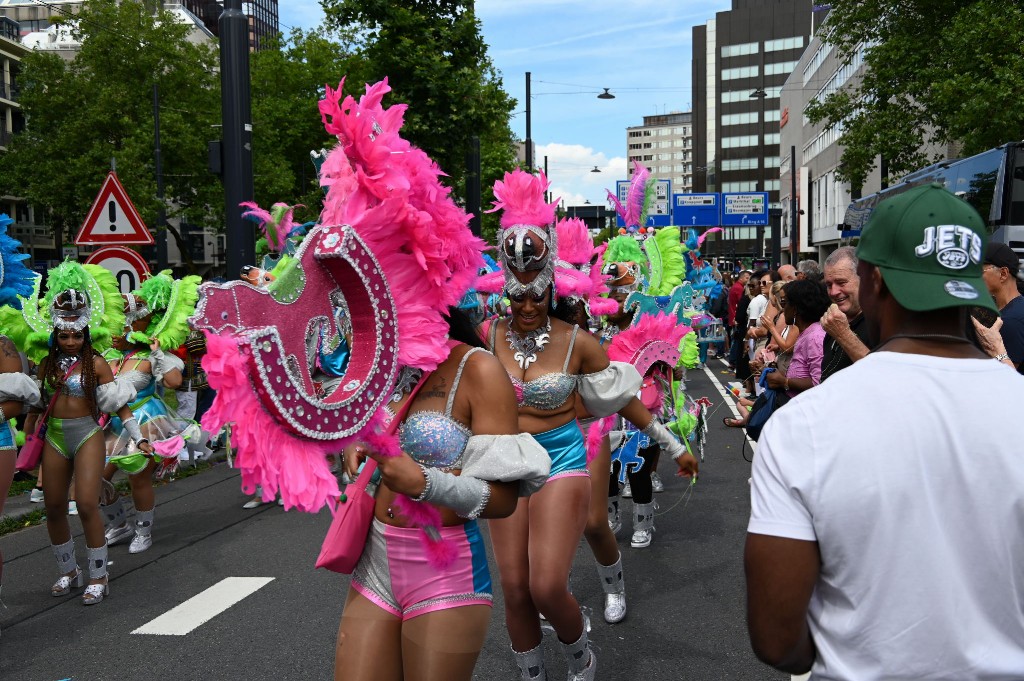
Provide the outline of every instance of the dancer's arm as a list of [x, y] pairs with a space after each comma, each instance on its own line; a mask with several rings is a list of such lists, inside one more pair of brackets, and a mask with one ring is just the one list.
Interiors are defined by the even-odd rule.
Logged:
[[127, 381], [115, 382], [113, 374], [107, 362], [97, 355], [93, 358], [97, 384], [97, 391], [96, 398], [97, 404], [102, 411], [116, 413], [120, 419], [125, 430], [141, 451], [152, 454], [154, 450], [148, 440], [142, 437], [138, 422], [128, 405], [135, 398], [135, 390]]

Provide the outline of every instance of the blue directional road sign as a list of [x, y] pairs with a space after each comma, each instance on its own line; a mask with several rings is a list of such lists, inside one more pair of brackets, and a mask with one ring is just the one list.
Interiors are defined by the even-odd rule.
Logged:
[[[671, 181], [664, 179], [656, 179], [654, 195], [648, 210], [647, 220], [645, 226], [663, 227], [672, 224], [672, 215], [670, 199], [671, 193]], [[617, 195], [621, 203], [625, 205], [631, 181], [625, 180], [620, 180], [616, 182]], [[617, 227], [624, 227], [625, 223], [620, 216], [616, 216], [616, 223]]]
[[722, 193], [721, 226], [768, 225], [768, 192], [748, 192], [746, 193]]
[[680, 227], [712, 227], [720, 225], [719, 202], [721, 196], [717, 193], [693, 193], [689, 194], [673, 194], [673, 224]]

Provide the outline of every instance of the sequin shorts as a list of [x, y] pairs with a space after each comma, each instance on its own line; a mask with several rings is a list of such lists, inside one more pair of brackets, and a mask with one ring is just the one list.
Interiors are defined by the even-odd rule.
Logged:
[[534, 435], [535, 440], [548, 452], [551, 462], [551, 466], [548, 481], [564, 477], [588, 477], [586, 446], [581, 431], [575, 419], [560, 427]]
[[492, 587], [484, 546], [477, 522], [473, 520], [461, 525], [441, 528], [441, 537], [455, 545], [457, 555], [451, 566], [442, 572], [430, 565], [418, 529], [394, 527], [374, 519], [363, 554], [352, 575], [351, 587], [381, 608], [405, 621], [430, 612], [470, 605], [493, 605]]
[[15, 433], [9, 422], [6, 424], [0, 424], [0, 450], [16, 449], [16, 444]]

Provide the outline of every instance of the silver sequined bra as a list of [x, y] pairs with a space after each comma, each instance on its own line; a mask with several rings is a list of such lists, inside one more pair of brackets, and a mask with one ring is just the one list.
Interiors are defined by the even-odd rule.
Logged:
[[432, 410], [421, 410], [409, 414], [400, 427], [399, 438], [402, 450], [418, 463], [432, 468], [449, 469], [460, 469], [463, 455], [472, 432], [469, 428], [452, 418], [451, 413], [454, 400], [465, 364], [470, 355], [482, 348], [473, 348], [464, 355], [457, 370], [447, 401], [444, 413]]
[[518, 406], [527, 407], [548, 411], [556, 409], [564, 405], [572, 396], [576, 389], [578, 376], [552, 372], [528, 381], [509, 375], [517, 396]]
[[542, 375], [529, 381], [525, 381], [511, 374], [509, 376], [515, 390], [519, 407], [529, 407], [544, 411], [556, 410], [566, 404], [572, 397], [577, 388], [579, 376], [566, 373], [571, 357], [579, 327], [574, 325], [561, 372], [553, 372]]

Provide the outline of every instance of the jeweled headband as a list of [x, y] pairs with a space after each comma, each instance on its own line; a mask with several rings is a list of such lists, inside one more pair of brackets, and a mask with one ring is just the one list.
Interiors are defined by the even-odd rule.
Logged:
[[147, 306], [144, 301], [140, 304], [135, 295], [127, 294], [124, 298], [126, 305], [125, 315], [126, 317], [126, 326], [130, 326], [135, 322], [151, 314], [151, 310]]
[[[55, 297], [50, 307], [51, 320], [55, 329], [63, 331], [79, 331], [88, 326], [91, 318], [91, 310], [89, 298], [85, 292], [74, 289], [68, 289]], [[63, 307], [70, 305], [70, 310]]]

